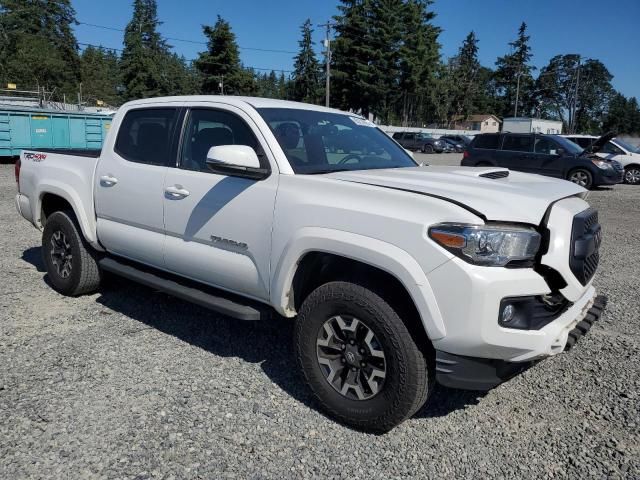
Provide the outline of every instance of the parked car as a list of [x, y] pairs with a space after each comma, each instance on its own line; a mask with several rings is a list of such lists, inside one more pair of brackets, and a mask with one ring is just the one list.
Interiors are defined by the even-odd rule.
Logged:
[[440, 139], [445, 140], [451, 140], [455, 142], [464, 146], [468, 145], [471, 142], [472, 138], [468, 136], [464, 135], [455, 135], [447, 134], [449, 135], [444, 135], [440, 137]]
[[[16, 167], [17, 211], [42, 232], [42, 249], [49, 285], [61, 294], [75, 296], [98, 290], [103, 272], [111, 272], [239, 320], [268, 320], [274, 314], [295, 320], [293, 339], [296, 361], [320, 406], [336, 419], [361, 429], [383, 433], [421, 409], [436, 382], [453, 388], [490, 389], [542, 359], [571, 348], [599, 317], [604, 306], [593, 285], [602, 235], [596, 211], [585, 201], [586, 191], [573, 183], [495, 168], [419, 167], [407, 152], [372, 123], [357, 115], [312, 105], [261, 98], [192, 96], [136, 100], [119, 108], [99, 157], [24, 150]], [[327, 153], [326, 145], [337, 131], [350, 131], [354, 142], [380, 145], [381, 153]], [[278, 348], [287, 348], [288, 330], [283, 328]], [[365, 145], [353, 145], [350, 152], [366, 152]]]
[[564, 135], [564, 137], [602, 158], [618, 161], [624, 167], [625, 171], [624, 179], [625, 183], [636, 185], [640, 184], [640, 147], [636, 147], [621, 139], [615, 138], [615, 134], [610, 133], [600, 137], [589, 135]]
[[464, 152], [461, 166], [499, 166], [519, 171], [566, 179], [588, 189], [601, 185], [612, 185], [622, 182], [624, 170], [620, 162], [603, 159], [584, 151], [581, 147], [559, 135], [533, 134], [497, 133], [477, 135]]
[[440, 140], [444, 142], [445, 147], [447, 152], [454, 153], [461, 153], [464, 151], [465, 145], [447, 137], [447, 138], [440, 137]]
[[444, 149], [444, 142], [438, 139], [433, 138], [432, 136], [426, 133], [412, 132], [397, 132], [393, 134], [393, 139], [397, 141], [404, 149], [411, 150], [420, 151], [424, 153], [442, 153]]

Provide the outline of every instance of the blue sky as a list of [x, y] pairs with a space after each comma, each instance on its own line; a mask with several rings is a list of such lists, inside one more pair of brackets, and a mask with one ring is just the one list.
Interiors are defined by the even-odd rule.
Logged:
[[[640, 97], [640, 0], [614, 0], [607, 2], [599, 0], [436, 0], [433, 8], [437, 15], [435, 23], [443, 29], [440, 41], [444, 58], [454, 55], [467, 33], [474, 29], [480, 40], [480, 62], [493, 68], [496, 57], [507, 52], [508, 44], [515, 36], [519, 24], [524, 21], [528, 24], [535, 65], [541, 67], [555, 54], [578, 53], [585, 57], [600, 59], [614, 76], [613, 85], [625, 95]], [[250, 48], [295, 51], [300, 34], [299, 27], [309, 17], [314, 24], [325, 23], [336, 11], [336, 0], [158, 0], [158, 14], [163, 24], [159, 30], [165, 36], [204, 42], [201, 24], [214, 24], [217, 13], [230, 22], [241, 49], [242, 61], [248, 66], [287, 71], [291, 69], [293, 53], [256, 51]], [[122, 29], [130, 19], [132, 9], [130, 0], [72, 0], [79, 21]], [[77, 25], [76, 34], [79, 42], [122, 48], [122, 32], [81, 25]], [[189, 59], [195, 58], [204, 45], [170, 40], [176, 51]], [[319, 53], [324, 30], [316, 28], [314, 39]]]

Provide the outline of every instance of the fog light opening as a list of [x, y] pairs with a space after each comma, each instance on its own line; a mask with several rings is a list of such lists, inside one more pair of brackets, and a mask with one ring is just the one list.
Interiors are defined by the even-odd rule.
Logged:
[[508, 304], [503, 308], [501, 316], [501, 321], [504, 323], [509, 323], [515, 316], [515, 308], [512, 304]]

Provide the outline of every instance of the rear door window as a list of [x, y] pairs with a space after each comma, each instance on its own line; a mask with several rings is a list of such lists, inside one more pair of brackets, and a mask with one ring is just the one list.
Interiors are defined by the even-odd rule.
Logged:
[[483, 134], [481, 135], [477, 135], [473, 143], [473, 148], [486, 149], [499, 149], [500, 137], [498, 134]]
[[176, 108], [149, 108], [145, 109], [138, 109], [127, 112], [119, 128], [118, 134], [115, 145], [115, 152], [128, 161], [145, 164], [165, 166], [169, 164], [172, 156], [171, 145], [178, 112]]
[[533, 151], [533, 135], [506, 135], [503, 144], [502, 150], [510, 151], [529, 152]]

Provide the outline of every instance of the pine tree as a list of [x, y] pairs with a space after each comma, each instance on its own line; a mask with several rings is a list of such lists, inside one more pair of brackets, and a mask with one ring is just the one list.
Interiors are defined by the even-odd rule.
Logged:
[[368, 116], [377, 93], [377, 89], [371, 66], [371, 62], [375, 49], [381, 46], [372, 36], [370, 12], [372, 8], [372, 0], [339, 0], [342, 4], [338, 6], [339, 14], [334, 16], [336, 37], [332, 43], [331, 76], [331, 105], [347, 110], [353, 110]]
[[71, 26], [76, 23], [75, 11], [68, 0], [0, 0], [0, 77], [3, 83], [10, 82], [16, 83], [22, 88], [46, 87], [50, 91], [55, 90], [60, 98], [62, 93], [71, 94], [76, 93], [80, 74], [80, 65], [77, 42]]
[[478, 40], [474, 32], [472, 30], [467, 36], [459, 50], [458, 54], [451, 60], [452, 78], [452, 120], [460, 118], [466, 118], [473, 113], [473, 106], [475, 98], [479, 90], [478, 74], [480, 70], [480, 65], [478, 59]]
[[220, 93], [236, 95], [247, 95], [256, 94], [257, 86], [252, 73], [244, 68], [240, 62], [239, 49], [237, 45], [235, 35], [232, 31], [229, 23], [218, 15], [214, 26], [203, 26], [203, 31], [207, 39], [207, 51], [201, 53], [195, 63], [197, 69], [200, 73], [202, 82], [201, 89], [204, 94], [216, 94]]
[[81, 58], [81, 76], [83, 91], [83, 96], [86, 100], [95, 101], [100, 100], [112, 106], [116, 106], [120, 103], [119, 92], [120, 87], [119, 80], [119, 60], [114, 51], [90, 46], [83, 51]]
[[516, 96], [518, 97], [517, 111], [523, 116], [530, 114], [533, 108], [533, 93], [534, 81], [532, 73], [535, 68], [529, 64], [532, 56], [529, 44], [530, 37], [526, 33], [527, 25], [523, 21], [519, 28], [517, 39], [509, 44], [512, 52], [497, 59], [495, 75], [500, 104], [498, 115], [507, 116], [513, 116], [515, 112]]
[[401, 116], [404, 125], [408, 125], [410, 119], [433, 118], [435, 111], [434, 99], [430, 94], [435, 87], [440, 58], [438, 37], [442, 29], [431, 24], [436, 15], [428, 8], [433, 4], [432, 0], [409, 0], [405, 5], [404, 27], [405, 31], [403, 45], [400, 52], [400, 72], [399, 87], [403, 96]]
[[162, 71], [166, 64], [170, 54], [169, 47], [157, 31], [157, 27], [161, 24], [157, 17], [157, 7], [156, 0], [134, 0], [133, 17], [125, 29], [124, 42], [124, 48], [121, 61], [121, 73], [125, 100], [158, 96], [167, 94], [167, 83], [163, 76]]
[[295, 58], [294, 71], [292, 78], [292, 99], [309, 103], [315, 103], [319, 101], [320, 93], [321, 89], [320, 84], [320, 75], [321, 77], [320, 65], [316, 57], [312, 44], [312, 36], [313, 32], [310, 19], [307, 19], [301, 28], [302, 37], [299, 43], [300, 50], [298, 54]]

